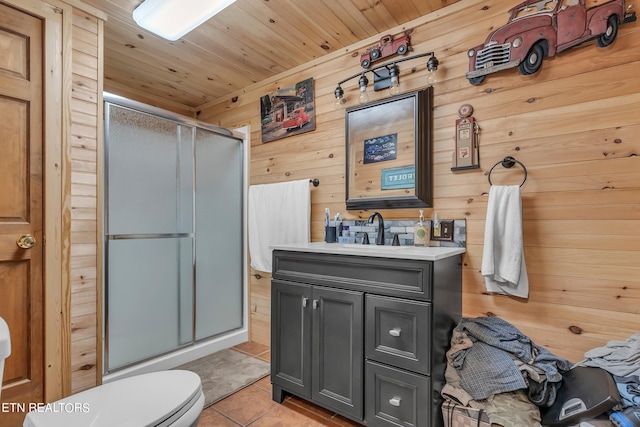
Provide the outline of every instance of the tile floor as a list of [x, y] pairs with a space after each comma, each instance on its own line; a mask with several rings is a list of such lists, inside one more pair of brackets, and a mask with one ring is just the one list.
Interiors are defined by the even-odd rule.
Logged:
[[[281, 405], [272, 400], [272, 392], [270, 379], [268, 376], [205, 409], [201, 416], [198, 427], [236, 427], [240, 426], [263, 427], [319, 427], [323, 426], [332, 427], [354, 427], [359, 425], [343, 417], [325, 409], [314, 405], [296, 397], [287, 396]], [[234, 349], [266, 361], [270, 361], [270, 347], [251, 342], [238, 345]]]

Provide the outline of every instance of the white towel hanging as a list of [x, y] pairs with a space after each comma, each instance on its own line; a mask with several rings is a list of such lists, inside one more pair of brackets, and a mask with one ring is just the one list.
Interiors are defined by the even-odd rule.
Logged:
[[481, 272], [485, 279], [486, 288], [488, 292], [510, 295], [528, 299], [529, 287], [528, 278], [524, 256], [523, 241], [521, 195], [519, 186], [502, 186], [492, 185], [490, 188], [485, 229], [483, 255]]
[[308, 243], [310, 230], [310, 179], [301, 180], [270, 184], [253, 185], [249, 187], [248, 202], [248, 218], [249, 248], [252, 267], [257, 270], [267, 272], [272, 272], [272, 252], [269, 246], [281, 244]]

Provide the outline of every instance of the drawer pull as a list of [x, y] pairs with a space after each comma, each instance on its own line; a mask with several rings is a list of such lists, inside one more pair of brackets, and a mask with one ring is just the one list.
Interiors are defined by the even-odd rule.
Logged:
[[308, 306], [308, 298], [304, 297], [302, 299], [302, 307], [305, 308]]
[[399, 337], [401, 334], [401, 329], [397, 328], [396, 328], [389, 330], [389, 335], [396, 337]]
[[396, 407], [399, 407], [401, 403], [401, 398], [399, 397], [394, 397], [389, 400], [389, 404]]

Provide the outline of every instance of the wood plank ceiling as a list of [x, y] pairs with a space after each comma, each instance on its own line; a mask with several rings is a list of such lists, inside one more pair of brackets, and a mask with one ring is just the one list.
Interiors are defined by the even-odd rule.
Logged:
[[158, 99], [192, 108], [220, 99], [231, 93], [295, 67], [373, 36], [378, 36], [395, 27], [453, 3], [458, 0], [239, 0], [198, 28], [175, 42], [165, 40], [137, 26], [132, 18], [132, 13], [142, 0], [83, 0], [88, 4], [106, 13], [104, 50], [105, 54], [105, 90], [118, 94], [126, 87], [126, 92], [144, 94], [146, 99]]

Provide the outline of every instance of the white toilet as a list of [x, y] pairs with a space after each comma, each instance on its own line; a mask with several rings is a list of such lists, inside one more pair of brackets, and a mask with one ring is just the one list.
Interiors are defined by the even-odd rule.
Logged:
[[[23, 427], [191, 427], [196, 427], [204, 404], [204, 395], [202, 391], [200, 377], [191, 371], [177, 370], [170, 370], [139, 375], [105, 384], [48, 404], [39, 405], [26, 415]], [[0, 367], [10, 352], [10, 342], [6, 323], [0, 317]], [[4, 341], [8, 342], [8, 352], [3, 350]]]
[[3, 378], [4, 366], [4, 362], [7, 357], [11, 354], [11, 345], [9, 331], [8, 326], [5, 320], [0, 316], [0, 398]]

